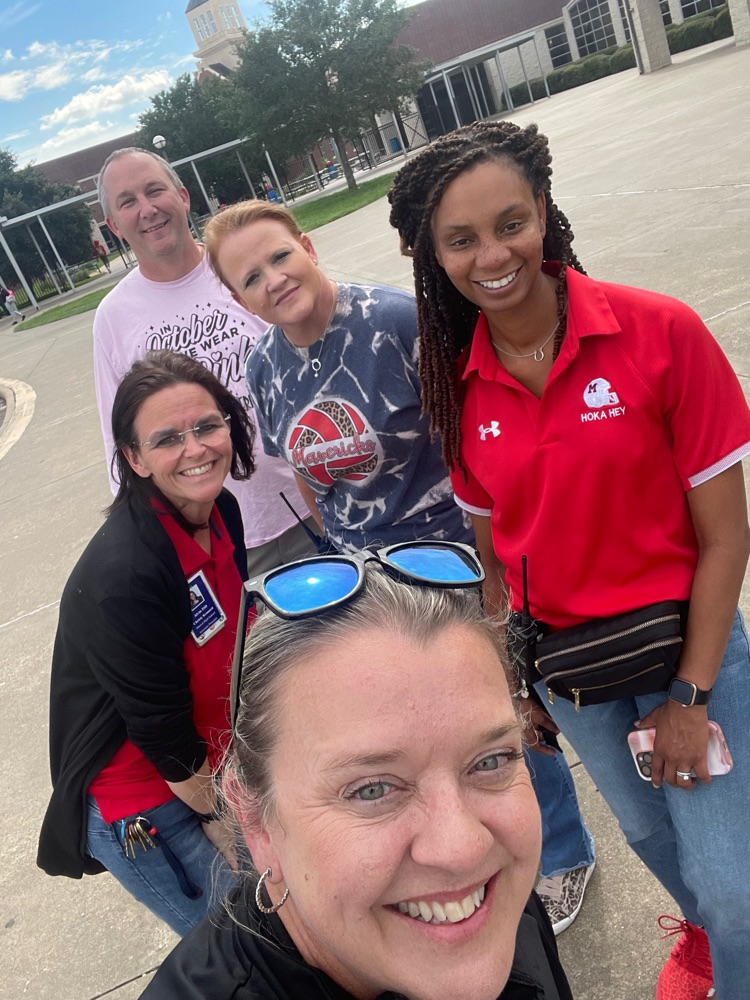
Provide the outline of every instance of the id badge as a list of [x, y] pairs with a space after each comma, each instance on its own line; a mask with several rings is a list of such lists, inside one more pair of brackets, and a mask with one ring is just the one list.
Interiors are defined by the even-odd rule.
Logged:
[[187, 579], [191, 607], [192, 623], [191, 634], [197, 646], [202, 646], [214, 636], [226, 623], [227, 617], [213, 592], [202, 569]]

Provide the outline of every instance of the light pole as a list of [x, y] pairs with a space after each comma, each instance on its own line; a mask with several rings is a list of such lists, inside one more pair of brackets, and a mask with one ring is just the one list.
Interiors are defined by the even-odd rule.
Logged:
[[163, 153], [167, 143], [166, 138], [160, 134], [153, 137], [152, 143], [156, 150], [166, 159], [166, 153]]

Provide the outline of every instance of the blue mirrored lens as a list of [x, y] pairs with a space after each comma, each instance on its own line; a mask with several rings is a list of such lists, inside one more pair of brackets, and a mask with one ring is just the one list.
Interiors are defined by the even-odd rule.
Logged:
[[270, 579], [266, 581], [265, 590], [270, 602], [283, 613], [291, 614], [309, 612], [321, 609], [350, 595], [355, 589], [358, 578], [357, 569], [352, 565], [334, 560], [320, 560], [286, 568]]
[[424, 546], [402, 548], [388, 554], [388, 560], [398, 568], [416, 577], [439, 583], [470, 583], [478, 579], [477, 571], [463, 554], [447, 548]]

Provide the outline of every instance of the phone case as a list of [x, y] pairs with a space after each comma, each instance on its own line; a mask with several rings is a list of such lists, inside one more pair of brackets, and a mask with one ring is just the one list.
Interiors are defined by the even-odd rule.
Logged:
[[[713, 776], [720, 776], [729, 772], [734, 765], [721, 728], [716, 722], [708, 721], [709, 733], [707, 759], [709, 773]], [[633, 730], [628, 737], [628, 744], [639, 774], [646, 781], [651, 779], [651, 766], [653, 759], [653, 748], [655, 733], [655, 729], [650, 728], [645, 730]]]

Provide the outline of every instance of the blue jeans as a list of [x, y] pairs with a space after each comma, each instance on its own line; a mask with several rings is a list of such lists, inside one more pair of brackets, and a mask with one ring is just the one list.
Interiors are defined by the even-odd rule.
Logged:
[[593, 864], [595, 859], [593, 839], [585, 824], [579, 808], [573, 780], [568, 764], [563, 754], [557, 753], [552, 756], [547, 756], [528, 750], [526, 758], [542, 817], [542, 842], [541, 875], [548, 877]]
[[[638, 776], [626, 739], [634, 723], [666, 700], [665, 692], [586, 707], [577, 713], [572, 703], [559, 699], [547, 708], [575, 750], [616, 817], [630, 846], [678, 903], [686, 919], [705, 927], [710, 943], [716, 991], [720, 1000], [746, 1000], [750, 993], [750, 891], [748, 884], [750, 861], [750, 648], [742, 617], [738, 611], [708, 709], [708, 716], [721, 726], [734, 761], [734, 770], [686, 793], [664, 784], [659, 790]], [[536, 688], [546, 701], [546, 692], [541, 681]]]
[[188, 879], [202, 890], [202, 894], [193, 900], [184, 894], [174, 870], [167, 861], [161, 846], [144, 850], [139, 844], [135, 848], [135, 858], [125, 852], [122, 820], [109, 824], [104, 821], [93, 797], [89, 795], [88, 804], [87, 849], [90, 855], [100, 861], [130, 894], [182, 936], [219, 906], [238, 878], [204, 833], [196, 813], [177, 797], [149, 811], [145, 814], [174, 855]]

